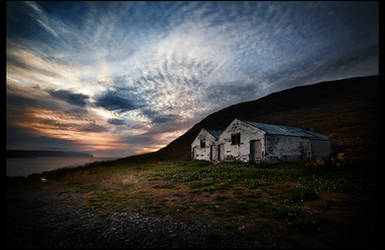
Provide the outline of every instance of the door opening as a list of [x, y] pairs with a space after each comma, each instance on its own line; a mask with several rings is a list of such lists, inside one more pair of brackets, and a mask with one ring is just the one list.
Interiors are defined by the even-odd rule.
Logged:
[[260, 140], [251, 140], [250, 143], [250, 161], [252, 162], [259, 163], [262, 159], [262, 146]]

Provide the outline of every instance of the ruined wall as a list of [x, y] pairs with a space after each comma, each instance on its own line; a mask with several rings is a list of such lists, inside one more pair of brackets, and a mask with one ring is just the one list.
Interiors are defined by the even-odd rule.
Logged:
[[330, 142], [328, 139], [327, 141], [321, 140], [312, 139], [311, 141], [312, 153], [312, 157], [315, 158], [320, 157], [320, 158], [329, 156], [330, 152], [331, 154], [331, 149]]
[[[193, 159], [210, 161], [210, 145], [214, 145], [213, 148], [213, 153], [214, 161], [217, 157], [217, 147], [215, 142], [216, 138], [209, 133], [206, 129], [202, 129], [191, 145], [191, 154], [192, 152], [191, 158]], [[200, 148], [200, 142], [201, 138], [205, 140], [205, 146], [204, 148]]]
[[[223, 156], [224, 161], [239, 161], [248, 162], [250, 159], [250, 140], [261, 140], [262, 148], [262, 156], [264, 153], [264, 136], [265, 132], [246, 123], [239, 120], [235, 119], [223, 132], [218, 140], [217, 144], [224, 143], [224, 158]], [[231, 135], [236, 133], [240, 133], [240, 145], [231, 145]]]
[[292, 161], [311, 158], [311, 143], [309, 138], [305, 138], [292, 136], [274, 135], [266, 135], [265, 140], [266, 145], [265, 150], [266, 150], [265, 155], [265, 161], [269, 163], [274, 163], [284, 161]]

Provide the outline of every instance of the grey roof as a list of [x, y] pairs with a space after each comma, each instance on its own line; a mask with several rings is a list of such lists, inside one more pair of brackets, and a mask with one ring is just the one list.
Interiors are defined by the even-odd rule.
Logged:
[[247, 123], [264, 131], [268, 134], [280, 135], [295, 136], [307, 137], [325, 140], [328, 140], [328, 137], [314, 132], [313, 131], [309, 131], [299, 128], [286, 126], [278, 125], [274, 125], [261, 123], [250, 121], [244, 121]]
[[206, 130], [217, 139], [218, 139], [220, 135], [221, 135], [223, 131], [221, 130]]
[[305, 129], [305, 131], [315, 137], [319, 137], [317, 138], [327, 140], [329, 139], [328, 136], [323, 135], [315, 132], [313, 131], [306, 131]]

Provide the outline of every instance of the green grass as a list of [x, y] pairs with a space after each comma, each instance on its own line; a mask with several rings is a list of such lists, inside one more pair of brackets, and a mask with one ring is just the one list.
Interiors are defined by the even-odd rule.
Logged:
[[272, 165], [257, 166], [244, 163], [221, 163], [216, 165], [212, 165], [206, 162], [192, 161], [180, 161], [176, 163], [172, 162], [165, 162], [163, 166], [156, 167], [149, 170], [148, 176], [156, 176], [163, 177], [165, 181], [170, 181], [176, 183], [185, 183], [191, 188], [199, 188], [209, 186], [216, 184], [222, 189], [231, 188], [234, 184], [238, 183], [250, 189], [265, 187], [265, 191], [269, 191], [269, 185], [295, 182], [300, 184], [300, 188], [294, 191], [293, 199], [311, 200], [317, 198], [317, 193], [321, 190], [357, 194], [373, 194], [375, 189], [374, 180], [374, 174], [369, 171], [365, 171], [365, 166], [358, 165], [354, 165], [347, 169], [331, 171], [322, 171], [315, 173], [305, 169], [304, 162], [295, 162]]
[[297, 202], [312, 201], [318, 199], [318, 191], [314, 188], [310, 186], [305, 186], [301, 185], [297, 187], [286, 191], [287, 197], [283, 202], [285, 204], [295, 203]]
[[209, 186], [215, 183], [216, 182], [215, 179], [208, 177], [210, 178], [205, 178], [200, 180], [196, 180], [191, 182], [189, 182], [188, 186], [191, 188], [199, 188]]
[[214, 199], [214, 200], [219, 201], [223, 201], [229, 199], [229, 197], [222, 195], [217, 195]]
[[243, 184], [250, 189], [255, 189], [255, 188], [264, 186], [269, 185], [264, 182], [260, 180], [248, 179], [244, 181]]
[[161, 185], [157, 184], [151, 187], [155, 188], [158, 188], [171, 189], [175, 188], [175, 185], [171, 183], [167, 183], [169, 184], [165, 184]]
[[287, 224], [295, 228], [302, 230], [313, 230], [317, 228], [318, 227], [318, 223], [314, 220], [312, 220], [310, 216], [311, 214], [310, 212], [301, 207], [296, 205], [292, 206], [287, 206], [276, 208], [274, 212], [274, 216], [277, 218], [285, 220]]
[[272, 165], [255, 165], [244, 163], [222, 163], [214, 165], [208, 162], [202, 161], [125, 162], [121, 161], [109, 163], [90, 164], [82, 168], [57, 170], [47, 174], [49, 181], [49, 185], [39, 183], [49, 190], [57, 190], [57, 193], [74, 193], [83, 197], [83, 205], [96, 211], [99, 215], [104, 216], [116, 211], [129, 210], [137, 210], [145, 213], [170, 214], [183, 217], [199, 218], [212, 217], [225, 220], [231, 220], [236, 224], [253, 222], [259, 218], [270, 220], [278, 220], [290, 227], [300, 230], [317, 230], [318, 223], [309, 210], [305, 208], [305, 202], [317, 202], [314, 206], [320, 211], [329, 212], [333, 209], [339, 209], [338, 202], [321, 200], [320, 192], [337, 192], [355, 195], [374, 195], [376, 188], [374, 184], [375, 174], [367, 168], [370, 161], [360, 160], [348, 168], [343, 169], [313, 172], [304, 167], [305, 162], [295, 162]]

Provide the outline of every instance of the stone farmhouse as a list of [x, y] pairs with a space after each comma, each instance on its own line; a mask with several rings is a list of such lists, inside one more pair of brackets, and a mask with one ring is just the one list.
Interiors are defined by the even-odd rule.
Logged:
[[293, 127], [260, 123], [249, 121], [243, 121], [235, 118], [223, 131], [219, 130], [208, 130], [203, 127], [191, 145], [191, 159], [206, 160], [214, 162], [227, 161], [236, 161], [262, 163], [274, 163], [286, 161], [293, 161], [328, 156], [331, 152], [330, 142], [328, 137], [315, 132], [311, 129], [307, 130]]

